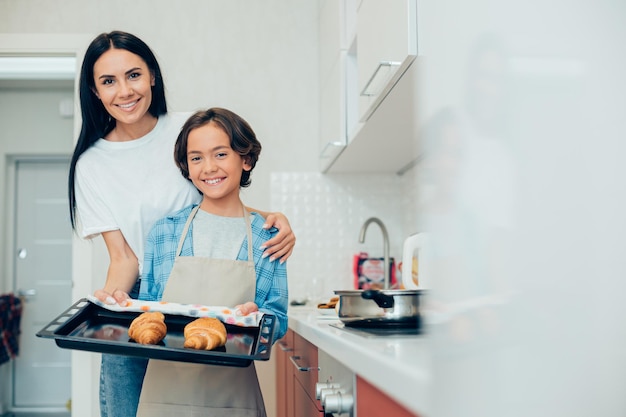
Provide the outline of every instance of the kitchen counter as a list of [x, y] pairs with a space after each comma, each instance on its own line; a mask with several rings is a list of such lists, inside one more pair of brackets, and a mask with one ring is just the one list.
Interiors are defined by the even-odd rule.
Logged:
[[429, 408], [430, 364], [427, 342], [423, 336], [367, 337], [331, 326], [342, 322], [335, 316], [321, 315], [314, 307], [289, 307], [289, 325], [291, 329], [365, 379], [411, 411], [423, 415], [428, 415]]

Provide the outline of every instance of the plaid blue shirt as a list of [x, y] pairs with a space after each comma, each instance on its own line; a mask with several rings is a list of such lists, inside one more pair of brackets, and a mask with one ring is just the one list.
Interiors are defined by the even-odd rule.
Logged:
[[[160, 301], [175, 260], [178, 243], [186, 222], [195, 205], [191, 205], [162, 219], [153, 226], [146, 241], [139, 299], [151, 301]], [[279, 339], [286, 333], [288, 324], [287, 317], [288, 293], [286, 263], [281, 264], [277, 261], [270, 262], [268, 257], [262, 258], [263, 251], [258, 248], [277, 233], [277, 229], [273, 228], [268, 230], [263, 229], [264, 220], [258, 213], [253, 213], [253, 218], [251, 223], [253, 244], [253, 257], [256, 275], [256, 292], [254, 301], [261, 311], [274, 314], [279, 322], [275, 330], [275, 340]], [[182, 247], [181, 256], [193, 256], [192, 222]], [[236, 260], [248, 261], [248, 239], [244, 239]]]

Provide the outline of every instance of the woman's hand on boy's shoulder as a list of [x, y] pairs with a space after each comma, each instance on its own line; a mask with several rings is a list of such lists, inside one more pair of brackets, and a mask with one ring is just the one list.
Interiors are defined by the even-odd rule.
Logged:
[[265, 242], [261, 247], [264, 251], [264, 257], [270, 256], [270, 262], [279, 259], [282, 264], [292, 255], [295, 244], [296, 238], [287, 218], [283, 213], [269, 213], [263, 226], [264, 229], [268, 229], [272, 227], [278, 228], [278, 233], [272, 238]]

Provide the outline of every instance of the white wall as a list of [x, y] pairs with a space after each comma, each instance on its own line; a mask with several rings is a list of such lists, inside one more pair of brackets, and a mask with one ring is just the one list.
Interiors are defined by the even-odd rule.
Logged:
[[381, 229], [374, 223], [367, 228], [365, 243], [359, 243], [359, 234], [362, 226], [369, 217], [378, 217], [386, 226], [390, 243], [390, 256], [395, 259], [397, 265], [402, 259], [402, 242], [408, 235], [418, 231], [415, 219], [415, 183], [409, 173], [401, 177], [394, 174], [322, 174], [318, 172], [280, 172], [272, 174], [272, 206], [281, 211], [290, 212], [290, 222], [298, 231], [297, 249], [288, 261], [290, 297], [296, 300], [307, 300], [314, 304], [334, 296], [334, 290], [354, 289], [353, 256], [363, 251], [374, 257], [383, 257], [383, 239]]

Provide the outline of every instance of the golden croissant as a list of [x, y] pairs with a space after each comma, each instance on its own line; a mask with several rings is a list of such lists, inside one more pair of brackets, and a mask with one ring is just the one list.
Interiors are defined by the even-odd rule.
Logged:
[[211, 350], [226, 344], [227, 332], [223, 323], [219, 320], [215, 318], [203, 317], [204, 318], [199, 318], [187, 324], [184, 329], [184, 347], [187, 348], [202, 350]]
[[167, 329], [163, 313], [159, 312], [144, 312], [135, 318], [131, 323], [128, 330], [129, 337], [139, 344], [157, 344], [165, 337]]

